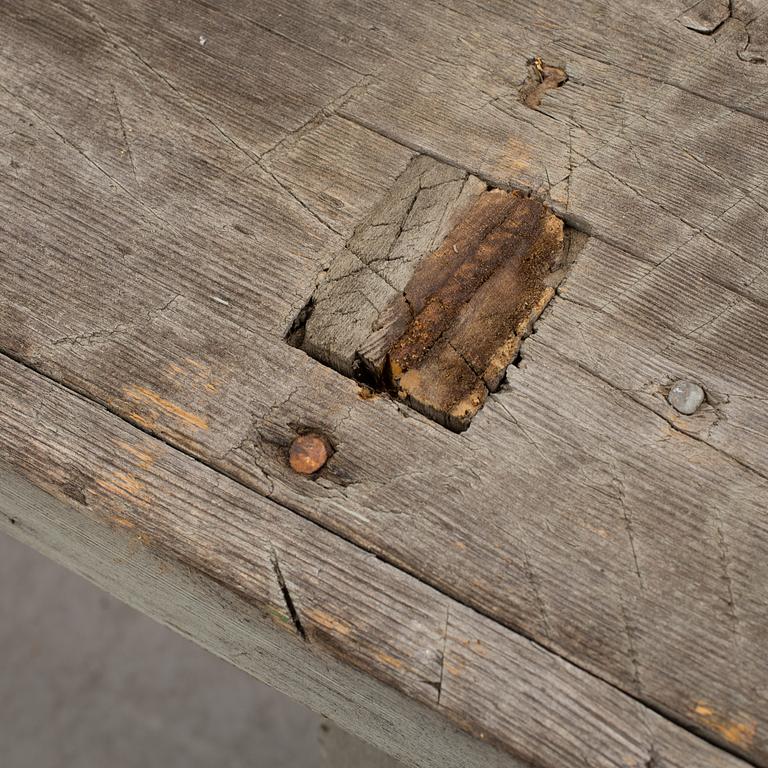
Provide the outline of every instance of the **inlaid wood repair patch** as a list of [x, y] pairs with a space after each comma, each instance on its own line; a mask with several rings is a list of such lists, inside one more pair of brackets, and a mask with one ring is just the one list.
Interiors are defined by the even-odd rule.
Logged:
[[490, 393], [499, 387], [508, 365], [516, 358], [521, 343], [563, 279], [567, 263], [567, 235], [562, 221], [545, 204], [520, 192], [491, 188], [478, 178], [425, 156], [417, 156], [334, 258], [327, 273], [297, 321], [291, 340], [314, 358], [351, 377], [393, 394], [419, 411], [454, 431], [465, 430]]

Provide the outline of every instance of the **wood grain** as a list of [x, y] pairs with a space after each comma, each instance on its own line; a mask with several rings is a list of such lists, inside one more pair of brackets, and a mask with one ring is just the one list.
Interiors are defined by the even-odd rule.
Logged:
[[[117, 593], [161, 616], [166, 622], [244, 668], [264, 674], [265, 665], [280, 664], [267, 678], [328, 715], [360, 705], [366, 712], [348, 718], [354, 728], [365, 720], [367, 737], [417, 766], [516, 765], [563, 765], [577, 761], [588, 751], [596, 765], [643, 765], [655, 755], [666, 765], [737, 766], [744, 764], [690, 734], [615, 689], [327, 531], [242, 486], [5, 357], [0, 357], [0, 477], [0, 525], [7, 531], [53, 552], [107, 586], [129, 578]], [[397, 697], [373, 684], [344, 687], [337, 683], [354, 676], [354, 667], [402, 694]], [[471, 740], [429, 713], [431, 709], [476, 736]], [[183, 598], [153, 595], [159, 573], [160, 589], [178, 589]], [[73, 538], [94, 536], [97, 546], [73, 545]], [[198, 624], [207, 613], [215, 628], [202, 630]]]
[[[709, 36], [678, 22], [687, 4], [569, 3], [462, 3], [312, 4], [239, 0], [222, 10], [194, 2], [183, 14], [175, 3], [11, 2], [0, 9], [0, 159], [1, 349], [279, 504], [304, 515], [492, 619], [519, 632], [757, 765], [768, 765], [768, 683], [764, 663], [768, 537], [764, 523], [767, 480], [765, 261], [768, 68], [759, 65], [764, 4], [734, 2], [733, 13]], [[374, 397], [284, 342], [284, 336], [344, 243], [416, 155], [426, 154], [499, 187], [531, 190], [548, 199], [567, 222], [591, 234], [557, 299], [523, 348], [523, 360], [462, 436], [455, 436], [384, 397]], [[335, 454], [316, 479], [298, 478], [285, 467], [285, 450], [300, 428], [327, 434]], [[569, 81], [544, 93], [536, 110], [522, 103], [519, 91], [532, 55], [566, 70]], [[691, 378], [704, 386], [708, 402], [690, 418], [671, 412], [663, 393], [676, 378]]]

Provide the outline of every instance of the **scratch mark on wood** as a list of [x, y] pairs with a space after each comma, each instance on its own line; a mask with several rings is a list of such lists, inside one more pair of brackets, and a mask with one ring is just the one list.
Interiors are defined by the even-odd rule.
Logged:
[[626, 606], [622, 600], [620, 606], [626, 634], [628, 653], [632, 667], [632, 673], [637, 695], [642, 696], [642, 690], [639, 661], [634, 637], [635, 631], [630, 621]]
[[110, 87], [116, 109], [116, 113], [119, 121], [123, 142], [125, 146], [125, 152], [127, 153], [130, 163], [134, 179], [137, 179], [136, 169], [130, 143], [128, 138], [127, 131], [115, 88], [113, 84]]
[[723, 531], [722, 522], [719, 510], [714, 509], [715, 521], [715, 525], [718, 538], [718, 545], [723, 574], [723, 580], [726, 586], [728, 596], [727, 601], [732, 622], [732, 628], [734, 635], [738, 635], [738, 622], [736, 613], [732, 579], [729, 566], [730, 558], [729, 548]]
[[621, 507], [623, 517], [631, 549], [634, 567], [641, 589], [645, 587], [639, 564], [635, 540], [634, 526], [632, 516], [626, 504], [624, 488], [620, 480], [615, 480], [614, 482], [617, 492], [617, 498]]

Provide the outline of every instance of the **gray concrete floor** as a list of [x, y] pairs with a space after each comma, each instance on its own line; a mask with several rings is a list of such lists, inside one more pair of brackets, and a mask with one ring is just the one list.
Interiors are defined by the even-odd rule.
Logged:
[[21, 544], [0, 534], [0, 767], [5, 768], [182, 768], [318, 768], [320, 761], [318, 746], [319, 717], [104, 593], [97, 588]]

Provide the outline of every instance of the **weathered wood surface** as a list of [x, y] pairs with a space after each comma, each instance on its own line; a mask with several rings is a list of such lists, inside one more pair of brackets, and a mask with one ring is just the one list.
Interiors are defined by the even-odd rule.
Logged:
[[[219, 9], [205, 4], [10, 1], [0, 7], [0, 185], [2, 282], [0, 349], [279, 504], [313, 520], [485, 615], [492, 628], [510, 627], [757, 765], [768, 765], [768, 669], [765, 663], [768, 591], [768, 413], [765, 250], [768, 68], [765, 61], [765, 5], [733, 1], [729, 17], [709, 35], [685, 26], [689, 3], [491, 3], [311, 4], [239, 0]], [[284, 343], [284, 336], [346, 240], [418, 153], [430, 155], [498, 186], [533, 190], [590, 237], [537, 333], [524, 343], [522, 362], [460, 437], [384, 398], [366, 398], [354, 383]], [[299, 427], [327, 433], [336, 451], [317, 479], [299, 478], [286, 465], [286, 448]], [[565, 69], [569, 81], [545, 92], [536, 110], [519, 100], [532, 56]], [[667, 405], [663, 392], [677, 377], [697, 380], [707, 391], [707, 403], [692, 417], [679, 416]], [[502, 678], [477, 677], [492, 697]]]
[[[740, 768], [744, 763], [672, 723], [611, 686], [346, 541], [278, 505], [7, 358], [0, 355], [0, 446], [0, 527], [56, 555], [117, 592], [228, 659], [353, 728], [411, 764], [429, 766], [505, 766], [578, 764], [644, 766], [655, 760], [664, 765]], [[366, 685], [355, 679], [354, 667], [374, 678]], [[453, 722], [474, 735], [474, 740], [448, 723]], [[376, 679], [395, 689], [384, 694]]]

